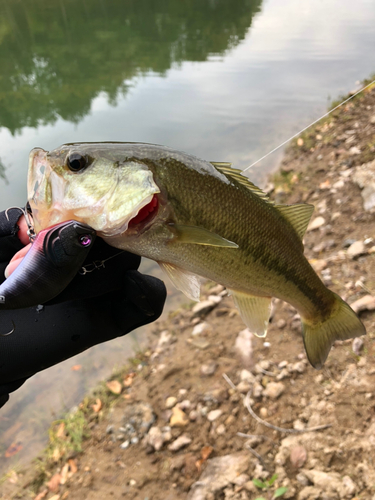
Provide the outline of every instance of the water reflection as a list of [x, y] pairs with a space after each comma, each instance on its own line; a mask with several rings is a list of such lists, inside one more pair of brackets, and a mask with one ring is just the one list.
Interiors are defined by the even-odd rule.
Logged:
[[259, 9], [262, 0], [214, 0], [208, 1], [196, 0], [156, 2], [152, 0], [111, 0], [107, 1], [65, 0], [3, 0], [0, 6], [0, 126], [6, 127], [13, 133], [23, 128], [55, 123], [58, 117], [77, 123], [90, 111], [92, 100], [102, 92], [107, 93], [109, 104], [116, 105], [117, 99], [127, 93], [131, 80], [137, 75], [143, 75], [152, 72], [164, 75], [168, 69], [185, 61], [205, 61], [211, 54], [223, 54], [243, 40], [254, 15]]

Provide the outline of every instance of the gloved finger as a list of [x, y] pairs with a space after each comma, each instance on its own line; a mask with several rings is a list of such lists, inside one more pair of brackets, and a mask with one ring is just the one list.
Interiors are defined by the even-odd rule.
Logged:
[[22, 210], [17, 208], [11, 208], [6, 211], [0, 212], [0, 262], [4, 262], [8, 263], [12, 256], [24, 246], [17, 235], [19, 230], [19, 227], [17, 223], [23, 214]]
[[127, 332], [156, 320], [161, 315], [166, 298], [166, 288], [163, 282], [157, 278], [150, 276], [141, 274], [140, 272], [133, 270], [126, 273], [121, 295], [118, 295], [118, 299], [113, 303], [112, 312], [114, 320], [122, 331]]

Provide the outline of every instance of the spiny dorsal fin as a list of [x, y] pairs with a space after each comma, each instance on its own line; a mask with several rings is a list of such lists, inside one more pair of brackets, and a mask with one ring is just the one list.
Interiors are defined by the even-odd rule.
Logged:
[[265, 193], [258, 187], [251, 182], [247, 177], [243, 175], [242, 171], [238, 169], [231, 168], [231, 163], [221, 162], [210, 162], [216, 169], [227, 177], [234, 180], [242, 185], [248, 189], [262, 199], [270, 204], [274, 204], [269, 198], [266, 193]]
[[305, 233], [311, 217], [314, 210], [314, 206], [310, 204], [297, 204], [293, 205], [274, 205], [291, 224], [301, 239], [301, 241]]

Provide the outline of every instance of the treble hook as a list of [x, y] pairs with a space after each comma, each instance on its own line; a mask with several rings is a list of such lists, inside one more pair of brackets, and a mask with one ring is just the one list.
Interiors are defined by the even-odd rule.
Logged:
[[16, 327], [14, 322], [12, 319], [12, 323], [13, 327], [11, 331], [7, 333], [4, 334], [0, 333], [0, 337], [5, 337], [10, 335], [15, 331]]
[[23, 207], [19, 207], [13, 206], [15, 207], [9, 207], [9, 208], [5, 210], [5, 216], [9, 222], [8, 211], [12, 209], [17, 209], [21, 210], [25, 218], [28, 229], [27, 234], [31, 243], [33, 242], [36, 237], [36, 235], [33, 224], [32, 224], [29, 211], [29, 205], [27, 202], [27, 206], [26, 209], [21, 208]]

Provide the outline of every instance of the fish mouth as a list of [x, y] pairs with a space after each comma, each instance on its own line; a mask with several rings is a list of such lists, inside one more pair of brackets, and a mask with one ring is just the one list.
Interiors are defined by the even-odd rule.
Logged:
[[159, 206], [159, 202], [158, 198], [156, 194], [154, 194], [150, 202], [146, 205], [141, 208], [138, 212], [129, 222], [127, 231], [131, 232], [135, 231], [140, 232], [148, 228], [152, 223], [156, 217], [158, 213]]

